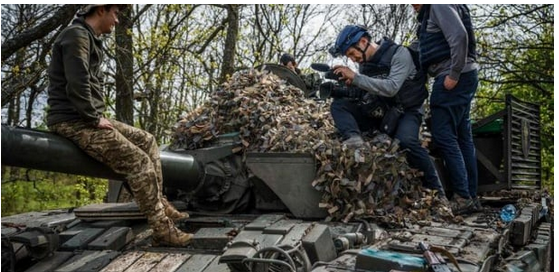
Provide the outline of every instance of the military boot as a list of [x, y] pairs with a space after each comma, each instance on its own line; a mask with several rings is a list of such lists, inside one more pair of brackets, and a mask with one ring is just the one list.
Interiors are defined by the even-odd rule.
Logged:
[[162, 196], [161, 201], [165, 208], [165, 213], [173, 222], [177, 222], [181, 220], [189, 218], [189, 214], [185, 212], [181, 212], [176, 209], [173, 205], [169, 203], [166, 197]]
[[161, 246], [184, 247], [189, 243], [193, 235], [188, 233], [184, 233], [176, 227], [171, 219], [165, 213], [166, 209], [161, 200], [162, 198], [155, 176], [155, 171], [150, 171], [148, 166], [146, 172], [133, 175], [129, 175], [128, 183], [133, 193], [136, 202], [141, 212], [147, 217], [148, 223], [153, 231], [152, 239], [154, 246]]
[[152, 236], [153, 246], [161, 246], [184, 247], [189, 243], [193, 235], [189, 233], [185, 233], [178, 229], [170, 218], [164, 212], [165, 208], [161, 201], [157, 199], [155, 205], [154, 204], [150, 210], [143, 210], [147, 206], [145, 202], [141, 205], [139, 205], [140, 209], [146, 214], [149, 226], [152, 228], [153, 232]]
[[165, 218], [150, 223], [150, 225], [153, 230], [152, 241], [152, 245], [155, 246], [183, 247], [189, 244], [194, 234], [183, 232], [177, 228], [174, 224], [171, 219], [165, 216]]

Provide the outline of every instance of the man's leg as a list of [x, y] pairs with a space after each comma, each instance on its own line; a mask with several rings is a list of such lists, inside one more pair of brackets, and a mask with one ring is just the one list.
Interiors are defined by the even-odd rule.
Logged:
[[469, 191], [470, 195], [474, 200], [477, 196], [478, 175], [477, 162], [475, 151], [475, 147], [472, 134], [470, 115], [471, 103], [477, 89], [478, 83], [478, 79], [477, 70], [462, 74], [459, 83], [465, 94], [465, 98], [468, 99], [467, 108], [464, 112], [460, 122], [457, 127], [458, 141], [464, 160], [467, 171], [469, 186]]
[[463, 121], [459, 124], [458, 129], [458, 141], [464, 160], [466, 168], [468, 179], [468, 190], [470, 195], [474, 200], [477, 196], [477, 189], [478, 179], [477, 162], [475, 152], [475, 147], [471, 130], [471, 122], [469, 118], [469, 112], [466, 112]]
[[357, 103], [346, 99], [334, 99], [330, 107], [331, 114], [334, 121], [336, 127], [341, 135], [342, 135], [343, 139], [347, 139], [355, 135], [362, 135], [359, 126], [359, 122], [361, 114]]
[[419, 131], [422, 115], [418, 110], [404, 112], [399, 122], [395, 137], [400, 141], [400, 146], [404, 149], [408, 149], [407, 155], [408, 161], [411, 167], [418, 169], [424, 173], [424, 182], [423, 186], [430, 189], [437, 190], [442, 197], [445, 193], [435, 168], [431, 159], [430, 158], [426, 149], [422, 147], [419, 141]]
[[463, 98], [460, 94], [460, 90], [456, 88], [450, 91], [446, 90], [443, 85], [444, 76], [440, 76], [435, 79], [430, 101], [431, 105], [431, 129], [434, 143], [440, 150], [451, 179], [453, 193], [468, 200], [470, 197], [467, 172], [463, 156], [458, 141], [457, 126], [465, 111], [469, 109], [468, 104], [469, 101]]
[[51, 130], [61, 135], [70, 139], [89, 155], [108, 166], [117, 173], [125, 175], [127, 181], [131, 189], [139, 209], [146, 215], [149, 224], [153, 231], [154, 243], [159, 243], [172, 246], [183, 246], [187, 244], [192, 237], [192, 234], [188, 234], [178, 230], [164, 212], [164, 207], [160, 199], [155, 168], [148, 155], [142, 150], [127, 139], [116, 129], [103, 129], [93, 128], [80, 121], [76, 122], [62, 123], [51, 127]]
[[154, 136], [147, 131], [136, 128], [115, 120], [111, 120], [111, 122], [116, 129], [131, 142], [145, 152], [149, 157], [154, 167], [156, 175], [157, 184], [158, 188], [157, 188], [160, 199], [165, 208], [166, 215], [174, 221], [185, 219], [189, 217], [188, 213], [183, 213], [178, 211], [171, 205], [163, 194], [163, 181], [160, 157], [160, 152]]

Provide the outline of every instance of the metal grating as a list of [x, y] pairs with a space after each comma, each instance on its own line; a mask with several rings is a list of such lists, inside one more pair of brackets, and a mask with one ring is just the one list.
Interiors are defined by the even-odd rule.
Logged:
[[507, 132], [504, 136], [508, 147], [505, 151], [506, 173], [509, 183], [509, 188], [534, 188], [539, 189], [541, 186], [541, 146], [540, 123], [540, 110], [538, 105], [521, 101], [511, 95], [507, 95], [507, 109], [506, 128]]

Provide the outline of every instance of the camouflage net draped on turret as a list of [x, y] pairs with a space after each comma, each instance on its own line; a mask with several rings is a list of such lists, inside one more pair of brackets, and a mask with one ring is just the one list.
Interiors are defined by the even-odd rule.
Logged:
[[285, 152], [314, 154], [318, 165], [316, 177], [312, 185], [323, 193], [320, 207], [328, 210], [330, 220], [347, 222], [352, 219], [371, 218], [391, 225], [400, 226], [409, 221], [431, 220], [434, 213], [439, 219], [448, 215], [448, 211], [439, 208], [432, 192], [421, 188], [420, 173], [407, 165], [404, 152], [391, 147], [391, 139], [381, 136], [369, 139], [363, 148], [351, 149], [342, 144], [336, 133], [329, 111], [329, 103], [319, 102], [305, 98], [301, 90], [288, 84], [276, 76], [265, 71], [251, 70], [234, 74], [231, 79], [212, 95], [208, 102], [181, 119], [176, 125], [171, 148], [180, 149], [195, 149], [211, 146], [218, 135], [239, 131], [243, 146], [234, 152]]

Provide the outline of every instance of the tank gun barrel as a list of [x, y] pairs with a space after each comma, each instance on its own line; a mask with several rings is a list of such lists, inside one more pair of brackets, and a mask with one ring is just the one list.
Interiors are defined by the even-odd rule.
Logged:
[[[20, 128], [2, 125], [1, 132], [1, 153], [2, 165], [65, 173], [111, 179], [124, 180], [122, 175], [116, 173], [108, 167], [89, 156], [69, 140], [53, 133], [37, 130]], [[164, 180], [165, 184], [175, 188], [188, 189], [196, 188], [203, 177], [203, 170], [201, 165], [189, 154], [178, 153], [162, 150], [160, 154]]]

